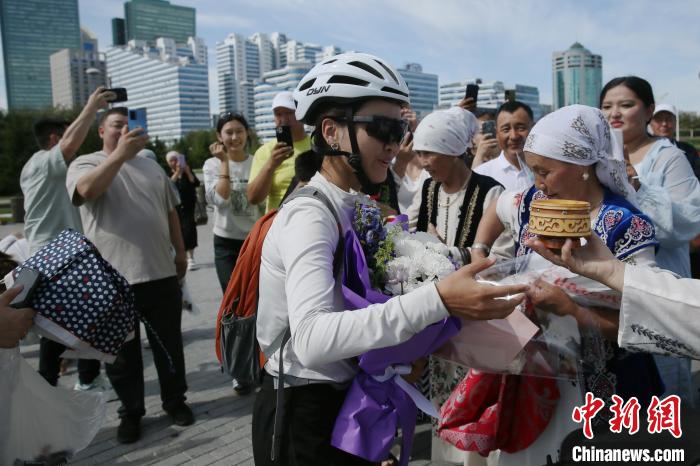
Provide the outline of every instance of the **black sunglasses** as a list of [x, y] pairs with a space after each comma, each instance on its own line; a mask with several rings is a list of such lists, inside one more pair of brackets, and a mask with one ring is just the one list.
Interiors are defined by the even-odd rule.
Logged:
[[[385, 144], [395, 143], [400, 144], [403, 139], [408, 128], [408, 123], [404, 120], [382, 116], [374, 115], [372, 116], [354, 116], [351, 120], [355, 123], [360, 123], [365, 124], [365, 128], [368, 135], [376, 139]], [[339, 120], [345, 120], [343, 117]]]

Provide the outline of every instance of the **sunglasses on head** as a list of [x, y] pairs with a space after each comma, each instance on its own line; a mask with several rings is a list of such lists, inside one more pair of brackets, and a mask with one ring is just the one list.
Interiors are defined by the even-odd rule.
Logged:
[[219, 114], [219, 118], [220, 120], [231, 121], [229, 120], [244, 118], [242, 114], [235, 112], [227, 111]]
[[354, 116], [351, 120], [355, 123], [361, 123], [365, 125], [365, 129], [368, 135], [376, 139], [385, 144], [395, 143], [400, 144], [404, 137], [408, 127], [408, 123], [404, 120], [375, 115], [373, 116]]

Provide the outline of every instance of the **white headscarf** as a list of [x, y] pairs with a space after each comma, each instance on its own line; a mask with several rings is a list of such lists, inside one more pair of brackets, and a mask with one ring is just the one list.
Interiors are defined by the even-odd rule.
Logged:
[[137, 154], [137, 156], [145, 157], [157, 162], [157, 158], [155, 153], [152, 150], [148, 149], [141, 149]]
[[478, 120], [472, 113], [459, 107], [454, 107], [447, 110], [441, 110], [433, 112], [424, 118], [419, 124], [414, 134], [413, 145], [413, 151], [427, 151], [452, 156], [462, 156], [472, 144], [472, 140], [479, 128]]
[[571, 105], [557, 110], [540, 119], [531, 130], [524, 145], [524, 150], [549, 158], [581, 166], [595, 165], [596, 174], [599, 181], [613, 192], [632, 200], [635, 192], [633, 188], [628, 182], [622, 144], [621, 140], [611, 136], [611, 128], [604, 115], [599, 109], [583, 105]]

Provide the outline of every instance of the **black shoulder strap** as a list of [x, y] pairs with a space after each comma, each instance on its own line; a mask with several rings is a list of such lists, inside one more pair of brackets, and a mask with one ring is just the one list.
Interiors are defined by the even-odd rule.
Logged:
[[[284, 376], [283, 355], [284, 347], [291, 336], [291, 331], [288, 324], [283, 333], [278, 336], [265, 354], [269, 359], [279, 347], [280, 352], [278, 370], [278, 383], [276, 397], [276, 407], [273, 426], [271, 460], [274, 461], [280, 456], [280, 444], [279, 431], [284, 415]], [[337, 224], [339, 235], [338, 244], [335, 251], [333, 265], [334, 277], [337, 277], [342, 262], [342, 258], [344, 251], [344, 239], [340, 220], [334, 206], [328, 197], [318, 189], [311, 186], [305, 186], [298, 189], [287, 198], [280, 207], [281, 208], [292, 199], [300, 197], [308, 197], [320, 200], [332, 214]]]
[[333, 216], [337, 226], [339, 235], [339, 240], [334, 255], [333, 269], [334, 271], [334, 277], [336, 276], [342, 263], [342, 255], [344, 251], [344, 238], [343, 231], [339, 216], [331, 200], [320, 190], [312, 186], [306, 185], [293, 192], [284, 202], [281, 207], [293, 199], [302, 197], [318, 199], [323, 203]]

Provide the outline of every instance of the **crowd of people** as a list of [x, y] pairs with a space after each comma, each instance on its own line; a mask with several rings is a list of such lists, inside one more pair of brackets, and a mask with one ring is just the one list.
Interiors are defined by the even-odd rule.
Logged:
[[[674, 138], [678, 110], [655, 102], [651, 84], [636, 76], [617, 77], [603, 86], [599, 108], [576, 105], [561, 108], [535, 121], [530, 106], [510, 99], [489, 115], [470, 97], [451, 109], [437, 110], [419, 120], [411, 109], [408, 86], [390, 63], [368, 54], [346, 53], [320, 63], [303, 78], [295, 91], [276, 94], [271, 109], [276, 126], [288, 128], [293, 144], [271, 140], [251, 154], [251, 128], [243, 115], [233, 112], [221, 113], [203, 170], [204, 197], [213, 210], [213, 245], [216, 276], [224, 293], [246, 237], [261, 215], [280, 209], [264, 241], [260, 265], [257, 341], [268, 358], [259, 386], [232, 381], [237, 395], [255, 394], [252, 434], [255, 464], [374, 464], [330, 445], [333, 426], [357, 367], [356, 357], [368, 351], [398, 345], [426, 327], [452, 315], [471, 321], [504, 318], [525, 300], [542, 312], [574, 318], [582, 334], [581, 357], [590, 363], [575, 382], [557, 381], [557, 411], [534, 422], [542, 428], [534, 442], [517, 452], [492, 452], [488, 459], [459, 449], [441, 439], [435, 422], [432, 441], [432, 459], [467, 464], [539, 465], [557, 456], [564, 436], [578, 427], [570, 413], [588, 391], [608, 402], [614, 394], [648, 403], [652, 396], [675, 394], [692, 406], [698, 391], [691, 381], [690, 359], [700, 357], [698, 282], [690, 280], [699, 256], [693, 254], [700, 231], [700, 162], [695, 148]], [[132, 286], [137, 312], [151, 324], [146, 329], [158, 375], [163, 410], [181, 427], [196, 422], [186, 401], [187, 383], [181, 328], [182, 303], [181, 284], [188, 270], [197, 269], [194, 251], [198, 246], [195, 213], [199, 180], [182, 153], [166, 153], [168, 174], [144, 152], [149, 136], [140, 128], [127, 128], [127, 109], [110, 105], [113, 94], [98, 87], [74, 122], [42, 120], [34, 128], [39, 149], [25, 165], [20, 178], [26, 209], [24, 234], [33, 254], [68, 227], [83, 233]], [[363, 309], [348, 311], [333, 261], [338, 244], [353, 227], [355, 204], [370, 196], [385, 216], [407, 215], [408, 229], [436, 236], [463, 267], [440, 281]], [[541, 280], [532, 285], [490, 286], [473, 278], [495, 261], [534, 253], [623, 293], [619, 310], [581, 306], [556, 286]], [[115, 361], [103, 368], [120, 401], [117, 441], [137, 442], [145, 410], [142, 350], [138, 324], [135, 337], [124, 344]], [[592, 235], [583, 247], [574, 248], [570, 239], [557, 255], [528, 230], [531, 203], [545, 198], [588, 201]], [[420, 389], [439, 408], [463, 379], [480, 375], [459, 364], [433, 356], [413, 363]], [[33, 310], [8, 308], [18, 289], [9, 289], [0, 298], [0, 347], [15, 347], [32, 325]], [[40, 338], [39, 372], [50, 385], [57, 385], [64, 345]], [[106, 385], [99, 360], [78, 360], [78, 391]], [[77, 156], [96, 117], [103, 150]], [[336, 212], [311, 197], [287, 197], [304, 184], [325, 195]], [[278, 426], [277, 386], [285, 390], [284, 421]], [[3, 253], [1, 277], [22, 260]], [[587, 336], [599, 332], [606, 347], [602, 354]], [[280, 458], [270, 458], [279, 441]], [[280, 337], [287, 332], [289, 341], [280, 346]]]

